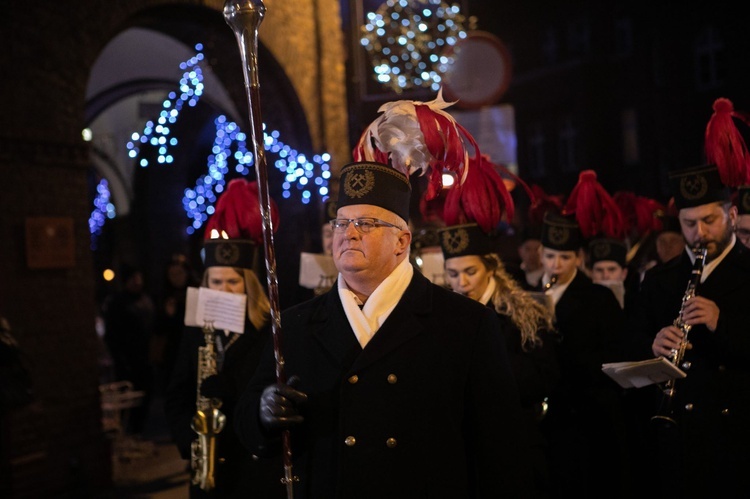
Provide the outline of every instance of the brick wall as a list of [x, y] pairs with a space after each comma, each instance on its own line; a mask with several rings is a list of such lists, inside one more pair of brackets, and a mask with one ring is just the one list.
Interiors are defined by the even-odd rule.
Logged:
[[[96, 305], [88, 219], [91, 207], [88, 192], [89, 146], [80, 138], [84, 122], [84, 98], [89, 69], [101, 49], [128, 21], [131, 16], [146, 8], [174, 2], [141, 0], [120, 1], [34, 2], [11, 0], [0, 20], [0, 32], [10, 37], [0, 57], [1, 67], [14, 69], [4, 72], [1, 95], [3, 112], [0, 121], [0, 313], [7, 318], [21, 347], [30, 357], [36, 400], [32, 405], [0, 419], [0, 497], [94, 497], [112, 487], [110, 444], [102, 429], [99, 390], [101, 345], [95, 330]], [[59, 268], [31, 268], [27, 265], [26, 222], [31, 217], [51, 217], [73, 220], [73, 263]]]

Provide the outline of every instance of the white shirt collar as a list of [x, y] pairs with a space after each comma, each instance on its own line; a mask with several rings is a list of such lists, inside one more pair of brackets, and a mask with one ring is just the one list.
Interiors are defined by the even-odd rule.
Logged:
[[494, 276], [491, 276], [488, 284], [484, 292], [479, 301], [481, 303], [484, 305], [488, 304], [494, 294], [497, 287]]

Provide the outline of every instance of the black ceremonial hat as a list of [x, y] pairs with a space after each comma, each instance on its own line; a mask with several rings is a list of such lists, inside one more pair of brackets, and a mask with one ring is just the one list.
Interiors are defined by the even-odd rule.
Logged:
[[252, 240], [227, 239], [213, 239], [204, 241], [204, 268], [221, 266], [222, 267], [234, 267], [252, 270], [256, 270], [257, 259], [259, 254], [258, 247]]
[[750, 214], [750, 186], [740, 186], [737, 191], [737, 196], [736, 205], [738, 210], [738, 214], [743, 215]]
[[622, 267], [626, 267], [627, 249], [625, 243], [619, 240], [610, 238], [598, 238], [590, 241], [588, 247], [591, 264], [601, 261], [614, 261]]
[[335, 201], [328, 199], [324, 204], [324, 210], [323, 219], [324, 217], [323, 223], [326, 223], [330, 220], [335, 219], [337, 215], [337, 205]]
[[676, 209], [689, 208], [711, 203], [731, 200], [730, 191], [722, 182], [718, 168], [713, 164], [706, 164], [672, 172], [668, 175]]
[[565, 216], [552, 212], [547, 212], [544, 216], [542, 229], [541, 242], [543, 246], [552, 249], [562, 251], [576, 251], [583, 246], [583, 237], [575, 217], [571, 215]]
[[472, 255], [484, 255], [498, 251], [499, 237], [497, 234], [486, 234], [477, 223], [470, 224], [456, 225], [438, 229], [438, 237], [443, 255], [444, 260], [456, 257]]
[[401, 172], [390, 166], [374, 162], [355, 162], [344, 166], [341, 171], [339, 195], [336, 208], [340, 208], [351, 205], [364, 204], [378, 206], [394, 213], [408, 223], [410, 203], [411, 190], [408, 178]]

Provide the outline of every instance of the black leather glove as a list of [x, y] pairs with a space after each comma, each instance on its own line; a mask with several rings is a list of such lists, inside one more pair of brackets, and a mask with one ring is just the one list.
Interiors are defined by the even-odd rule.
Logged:
[[296, 376], [292, 376], [286, 384], [278, 383], [268, 386], [263, 390], [260, 401], [259, 415], [262, 425], [267, 429], [271, 430], [286, 429], [302, 422], [304, 418], [300, 415], [299, 407], [307, 401], [307, 395], [293, 387], [300, 379]]
[[225, 399], [233, 397], [234, 391], [225, 376], [219, 373], [206, 377], [201, 384], [200, 390], [200, 394], [204, 397], [210, 398]]

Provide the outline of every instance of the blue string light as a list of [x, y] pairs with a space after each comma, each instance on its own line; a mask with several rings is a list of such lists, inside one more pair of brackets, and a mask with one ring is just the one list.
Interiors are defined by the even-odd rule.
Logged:
[[94, 209], [91, 214], [89, 220], [89, 224], [90, 232], [92, 236], [91, 241], [91, 250], [97, 249], [98, 236], [101, 235], [102, 228], [106, 220], [115, 218], [115, 207], [110, 201], [110, 192], [107, 180], [102, 178], [99, 182], [96, 188], [96, 195], [94, 201]]
[[[214, 212], [214, 204], [226, 185], [226, 176], [248, 176], [254, 164], [253, 155], [247, 148], [246, 135], [237, 124], [221, 115], [214, 120], [216, 131], [213, 146], [207, 161], [207, 172], [197, 179], [195, 186], [184, 190], [183, 206], [190, 223], [186, 230], [189, 235], [195, 233]], [[126, 145], [129, 157], [135, 159], [142, 168], [150, 166], [149, 160], [141, 154], [143, 149], [151, 148], [158, 153], [156, 161], [160, 164], [170, 164], [175, 161], [169, 150], [178, 144], [178, 139], [170, 136], [170, 126], [176, 123], [184, 106], [195, 107], [204, 93], [203, 76], [200, 64], [204, 59], [202, 44], [197, 44], [195, 56], [180, 64], [180, 69], [184, 70], [177, 92], [170, 92], [162, 104], [162, 109], [156, 121], [148, 120], [141, 133], [134, 132]], [[329, 195], [328, 184], [331, 175], [329, 162], [331, 158], [328, 153], [316, 154], [311, 157], [282, 142], [278, 131], [265, 132], [264, 124], [264, 149], [275, 156], [273, 165], [285, 174], [281, 195], [286, 199], [291, 198], [293, 190], [298, 190], [302, 204], [309, 204], [316, 194], [325, 199]], [[97, 187], [97, 198], [90, 221], [91, 235], [98, 235], [105, 220], [114, 217], [114, 207], [110, 204], [105, 218], [97, 200], [106, 192], [107, 204], [110, 193], [105, 179]]]

